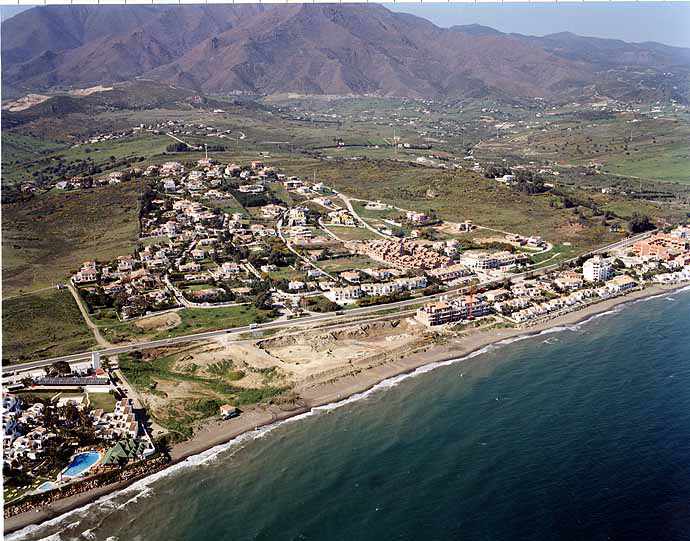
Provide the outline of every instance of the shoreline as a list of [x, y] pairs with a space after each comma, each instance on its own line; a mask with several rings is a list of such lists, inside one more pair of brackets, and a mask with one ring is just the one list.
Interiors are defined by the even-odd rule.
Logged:
[[[628, 304], [646, 298], [668, 294], [688, 286], [688, 282], [683, 284], [654, 285], [611, 299], [606, 299], [578, 310], [555, 317], [526, 328], [509, 328], [470, 332], [450, 344], [431, 345], [422, 350], [368, 369], [364, 369], [355, 375], [341, 378], [332, 383], [308, 389], [301, 394], [305, 405], [289, 410], [274, 408], [248, 410], [236, 419], [208, 423], [189, 440], [174, 445], [170, 453], [172, 459], [160, 472], [195, 456], [227, 443], [244, 434], [306, 413], [318, 407], [346, 400], [354, 395], [366, 392], [385, 380], [412, 372], [426, 365], [462, 359], [492, 345], [500, 345], [506, 340], [536, 336], [547, 330], [558, 327], [577, 324], [609, 311], [618, 306]], [[53, 502], [41, 508], [26, 512], [4, 519], [4, 535], [10, 534], [31, 525], [38, 525], [93, 502], [103, 497], [126, 488], [150, 475], [146, 474], [94, 489]]]

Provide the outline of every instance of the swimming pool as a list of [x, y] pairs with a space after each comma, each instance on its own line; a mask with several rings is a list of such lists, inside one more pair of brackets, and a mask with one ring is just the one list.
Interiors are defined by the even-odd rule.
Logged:
[[40, 491], [45, 491], [50, 490], [57, 487], [58, 486], [54, 483], [49, 481], [45, 482], [36, 488]]
[[100, 454], [95, 451], [89, 451], [87, 452], [80, 453], [74, 456], [68, 465], [67, 469], [62, 473], [62, 477], [75, 477], [82, 474], [98, 462], [100, 458]]

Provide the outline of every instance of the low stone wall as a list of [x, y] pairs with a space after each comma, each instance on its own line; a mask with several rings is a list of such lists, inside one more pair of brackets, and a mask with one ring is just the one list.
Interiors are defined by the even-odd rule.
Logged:
[[16, 502], [6, 505], [4, 509], [4, 517], [8, 518], [23, 512], [27, 512], [67, 497], [86, 492], [92, 489], [115, 483], [127, 481], [137, 477], [151, 474], [166, 467], [169, 462], [168, 458], [161, 455], [157, 455], [145, 460], [120, 468], [99, 473], [79, 481], [38, 494], [29, 494]]

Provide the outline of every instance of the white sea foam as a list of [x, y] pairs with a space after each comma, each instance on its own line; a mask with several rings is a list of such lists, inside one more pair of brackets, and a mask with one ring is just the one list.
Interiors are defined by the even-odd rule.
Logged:
[[[156, 491], [150, 486], [160, 479], [174, 475], [183, 470], [208, 464], [230, 449], [236, 448], [235, 452], [240, 449], [242, 444], [261, 438], [283, 425], [335, 410], [352, 403], [365, 399], [377, 392], [395, 387], [403, 381], [434, 370], [473, 358], [507, 345], [538, 336], [566, 331], [577, 332], [586, 324], [601, 317], [620, 313], [626, 305], [646, 301], [673, 293], [690, 291], [690, 285], [682, 288], [620, 304], [610, 310], [595, 314], [575, 324], [552, 327], [533, 334], [528, 333], [501, 340], [485, 346], [463, 356], [449, 360], [433, 362], [419, 367], [410, 372], [386, 379], [376, 384], [367, 390], [338, 401], [315, 407], [306, 412], [242, 434], [227, 442], [190, 457], [179, 463], [151, 475], [125, 488], [102, 497], [82, 507], [49, 520], [39, 525], [31, 525], [4, 538], [9, 541], [18, 540], [29, 534], [45, 527], [55, 525], [72, 517], [91, 514], [89, 510], [94, 507], [110, 509], [120, 509], [129, 504], [136, 502], [139, 498], [150, 496]], [[111, 500], [131, 492], [137, 492], [135, 496], [123, 503], [115, 502]], [[52, 534], [41, 541], [61, 541], [59, 534]], [[69, 530], [77, 524], [66, 526]], [[107, 539], [116, 541], [117, 537]]]

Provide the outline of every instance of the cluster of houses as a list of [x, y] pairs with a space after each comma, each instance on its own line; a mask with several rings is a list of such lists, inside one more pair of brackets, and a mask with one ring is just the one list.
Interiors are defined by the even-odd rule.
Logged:
[[[539, 302], [526, 303], [526, 306], [509, 313], [506, 317], [517, 323], [523, 323], [568, 308], [572, 308], [587, 302], [591, 299], [600, 299], [623, 294], [639, 285], [631, 276], [620, 275], [606, 281], [604, 285], [594, 288], [590, 287], [580, 289]], [[504, 306], [496, 306], [500, 310], [504, 310]]]
[[587, 302], [593, 298], [603, 298], [624, 293], [638, 285], [634, 279], [627, 275], [619, 275], [607, 280], [600, 287], [583, 287], [587, 281], [600, 282], [599, 277], [595, 280], [587, 280], [579, 273], [567, 271], [561, 273], [552, 280], [541, 280], [533, 285], [513, 285], [509, 288], [501, 288], [476, 295], [471, 298], [467, 296], [454, 299], [444, 299], [426, 304], [417, 311], [415, 319], [427, 326], [433, 326], [470, 319], [492, 313], [497, 313], [516, 323], [522, 323]]
[[[91, 396], [114, 392], [115, 388], [101, 367], [99, 353], [93, 353], [90, 363], [72, 366], [72, 371], [68, 375], [31, 376], [31, 388], [23, 380], [3, 386], [2, 397], [3, 453], [4, 466], [10, 470], [15, 469], [31, 472], [41, 461], [51, 440], [70, 440], [71, 424], [75, 420], [70, 415], [68, 406], [80, 411], [80, 418], [88, 421], [93, 429], [96, 448], [105, 449], [123, 442], [135, 443], [137, 452], [129, 457], [133, 460], [138, 460], [155, 453], [155, 447], [152, 439], [135, 414], [132, 398], [124, 398], [116, 402], [112, 411], [90, 408]], [[55, 394], [48, 407], [44, 401], [26, 401], [7, 389], [49, 390]], [[82, 427], [85, 421], [80, 420], [78, 424]], [[77, 442], [72, 440], [71, 445], [77, 446]]]
[[[199, 200], [227, 197], [216, 189], [224, 179], [248, 173], [247, 178], [259, 182], [276, 172], [259, 161], [252, 161], [250, 168], [244, 169], [232, 164], [224, 168], [211, 159], [201, 159], [193, 170], [187, 170], [182, 163], [173, 161], [150, 167], [143, 174], [158, 176], [154, 197], [148, 204], [147, 213], [141, 217], [141, 237], [149, 243], [131, 256], [120, 256], [115, 261], [103, 263], [85, 262], [71, 280], [85, 293], [104, 294], [112, 298], [120, 295], [126, 299], [119, 315], [123, 319], [177, 306], [181, 290], [194, 285], [193, 291], [185, 291], [183, 295], [191, 301], [205, 302], [225, 299], [224, 291], [216, 287], [200, 288], [195, 286], [214, 280], [245, 279], [246, 266], [230, 260], [234, 248], [244, 246], [251, 250], [260, 249], [262, 239], [276, 236], [275, 228], [259, 223], [252, 223], [247, 214], [238, 212], [231, 214], [215, 211]], [[278, 216], [287, 209], [280, 205], [268, 205], [264, 215]], [[177, 277], [174, 285], [168, 278], [171, 273]]]
[[28, 408], [22, 408], [22, 402], [20, 398], [3, 390], [2, 399], [3, 449], [3, 457], [6, 464], [26, 458], [36, 460], [43, 452], [48, 439], [55, 438], [57, 434], [42, 426], [44, 407], [42, 403], [37, 403]]
[[[498, 314], [515, 323], [525, 323], [561, 311], [574, 309], [586, 303], [626, 293], [646, 282], [675, 283], [690, 280], [690, 227], [681, 226], [668, 233], [660, 233], [633, 244], [632, 255], [611, 256], [595, 255], [584, 261], [581, 272], [565, 271], [537, 279], [534, 283], [524, 282], [474, 296], [471, 300], [467, 297], [430, 302], [418, 310], [414, 318], [428, 327], [461, 321], [492, 312]], [[460, 260], [467, 264], [467, 256], [475, 254], [470, 252]]]
[[84, 262], [78, 272], [72, 277], [72, 281], [82, 295], [91, 294], [107, 307], [115, 306], [119, 308], [121, 317], [125, 319], [151, 311], [160, 310], [176, 306], [175, 299], [162, 280], [161, 272], [168, 264], [168, 252], [165, 248], [153, 249], [149, 246], [147, 250], [141, 250], [138, 260], [128, 256], [120, 256], [115, 260], [102, 264], [94, 261]]
[[452, 299], [449, 299], [444, 296], [438, 301], [430, 302], [419, 308], [415, 315], [415, 319], [427, 327], [437, 326], [469, 319], [486, 315], [490, 312], [490, 307], [483, 297], [474, 297], [464, 296]]
[[[55, 188], [59, 190], [65, 190], [85, 188], [90, 188], [94, 185], [115, 185], [120, 184], [128, 179], [129, 175], [121, 171], [114, 171], [103, 176], [93, 179], [89, 177], [77, 176], [55, 183]], [[136, 175], [143, 172], [139, 169], [135, 168], [130, 171]]]
[[[220, 164], [213, 159], [203, 158], [192, 168], [174, 160], [147, 168], [144, 175], [156, 177], [154, 195], [141, 219], [141, 234], [149, 243], [131, 256], [122, 256], [108, 263], [85, 262], [73, 278], [73, 283], [87, 292], [120, 299], [117, 307], [123, 319], [183, 304], [225, 302], [260, 276], [258, 270], [248, 263], [247, 253], [264, 251], [272, 237], [277, 237], [276, 221], [281, 221], [288, 244], [304, 251], [302, 258], [317, 261], [325, 249], [364, 255], [403, 274], [392, 275], [385, 272], [360, 280], [358, 270], [342, 274], [336, 282], [327, 281], [325, 273], [305, 262], [294, 266], [295, 271], [304, 270], [304, 278], [291, 277], [284, 291], [310, 294], [317, 289], [337, 304], [348, 304], [366, 296], [385, 296], [427, 287], [429, 282], [454, 285], [475, 276], [497, 278], [529, 261], [529, 255], [520, 251], [462, 250], [457, 239], [432, 242], [414, 238], [364, 240], [341, 243], [319, 232], [314, 205], [323, 206], [324, 225], [357, 226], [356, 219], [351, 212], [335, 204], [329, 195], [338, 193], [321, 183], [306, 183], [296, 176], [287, 177], [258, 159], [245, 166]], [[602, 282], [595, 295], [613, 294], [629, 285], [611, 282], [612, 261], [598, 256], [586, 261], [580, 278], [563, 274], [553, 281], [557, 290], [578, 293], [571, 298], [545, 299], [541, 302], [526, 302], [521, 296], [511, 295], [500, 309], [519, 320], [540, 312], [559, 309], [585, 295], [582, 282]], [[623, 264], [630, 269], [678, 272], [690, 261], [686, 231], [658, 235], [635, 244], [633, 254], [621, 257]], [[239, 198], [264, 198], [265, 203], [248, 211], [229, 213], [212, 207], [210, 202], [230, 197], [228, 188]], [[282, 188], [293, 193], [298, 203], [290, 206], [279, 202], [268, 183], [282, 182]], [[428, 214], [406, 210], [404, 220], [423, 227], [433, 220]], [[515, 245], [537, 248], [545, 246], [541, 238], [513, 239]], [[387, 204], [367, 201], [366, 208], [391, 209]], [[261, 272], [270, 274], [277, 271], [275, 265], [261, 264]], [[457, 230], [471, 231], [474, 225], [464, 221]], [[238, 249], [244, 250], [240, 260], [235, 255]], [[462, 314], [464, 309], [457, 308], [449, 312]], [[675, 280], [679, 277], [669, 275], [665, 280]]]
[[133, 402], [131, 398], [123, 398], [117, 402], [113, 412], [106, 412], [102, 409], [97, 409], [90, 412], [91, 419], [92, 419], [97, 437], [106, 440], [135, 439], [141, 437], [146, 440], [147, 453], [143, 456], [146, 456], [154, 452], [154, 447], [147, 433], [142, 430], [134, 412]]
[[507, 251], [491, 252], [477, 250], [473, 250], [465, 253], [460, 259], [460, 263], [475, 271], [488, 271], [492, 269], [505, 268], [513, 267], [522, 263], [529, 261], [529, 255], [519, 252], [511, 252]]
[[669, 233], [659, 233], [649, 238], [638, 241], [633, 246], [633, 251], [635, 255], [644, 260], [656, 260], [662, 262], [671, 268], [682, 268], [690, 263], [690, 227], [678, 227]]
[[352, 276], [348, 278], [342, 275], [349, 274], [360, 274], [354, 271], [349, 271], [340, 274], [339, 276], [352, 284], [341, 287], [332, 286], [324, 295], [330, 300], [340, 305], [349, 304], [367, 295], [376, 297], [394, 295], [392, 294], [419, 289], [427, 287], [428, 282], [425, 276], [400, 277], [390, 280], [382, 282], [369, 282], [359, 283], [359, 279]]
[[506, 270], [529, 261], [529, 256], [523, 253], [506, 251], [492, 252], [477, 250], [468, 250], [461, 255], [458, 240], [438, 241], [430, 244], [409, 239], [392, 240], [383, 239], [379, 240], [355, 241], [345, 244], [348, 249], [402, 270], [423, 269], [430, 278], [446, 283], [478, 273], [496, 269]]

